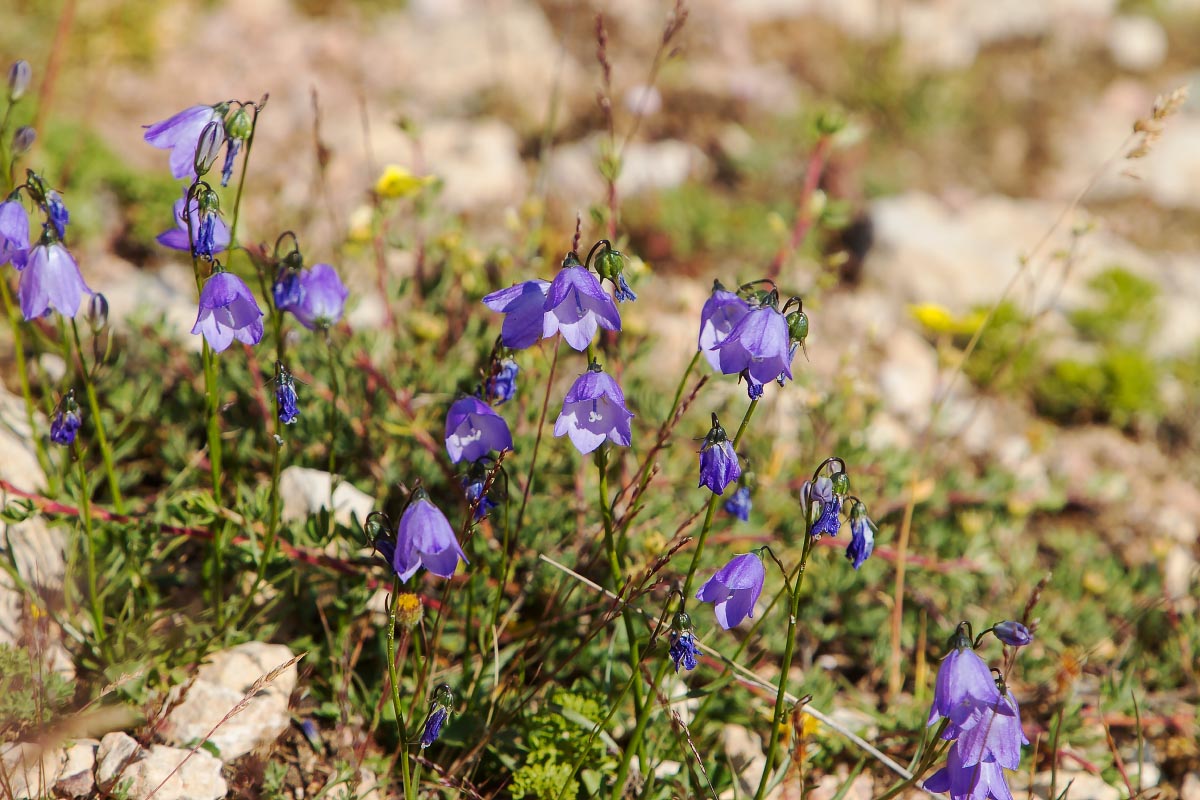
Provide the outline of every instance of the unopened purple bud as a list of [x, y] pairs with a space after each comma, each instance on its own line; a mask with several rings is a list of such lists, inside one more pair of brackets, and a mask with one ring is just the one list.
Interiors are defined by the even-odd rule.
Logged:
[[429, 747], [439, 738], [442, 727], [448, 716], [448, 711], [444, 708], [440, 706], [432, 710], [426, 720], [421, 739], [420, 745], [422, 749]]
[[13, 63], [8, 73], [7, 81], [9, 98], [11, 102], [16, 102], [26, 93], [32, 77], [32, 69], [28, 61], [22, 59]]
[[218, 119], [214, 119], [206, 124], [199, 136], [193, 158], [193, 167], [198, 177], [205, 175], [211, 170], [219, 154], [220, 148], [224, 141], [224, 127]]
[[96, 293], [91, 296], [88, 307], [87, 315], [87, 319], [93, 333], [98, 333], [106, 327], [108, 321], [109, 309], [108, 301], [102, 293]]
[[993, 632], [1000, 641], [1007, 645], [1014, 647], [1020, 647], [1028, 645], [1032, 641], [1033, 635], [1026, 626], [1021, 623], [1010, 620], [1005, 620], [993, 626]]
[[14, 157], [22, 155], [30, 150], [36, 140], [36, 130], [30, 126], [20, 126], [14, 133], [11, 144], [11, 150]]

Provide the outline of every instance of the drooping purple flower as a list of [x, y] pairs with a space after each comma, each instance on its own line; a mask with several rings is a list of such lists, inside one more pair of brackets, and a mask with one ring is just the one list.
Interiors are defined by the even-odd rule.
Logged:
[[970, 766], [965, 766], [956, 746], [951, 746], [947, 759], [947, 764], [925, 780], [924, 785], [928, 791], [936, 793], [949, 793], [951, 800], [1013, 800], [1013, 796], [1007, 784], [1002, 767], [995, 760], [986, 760]]
[[972, 648], [968, 637], [960, 635], [954, 647], [941, 663], [936, 680], [935, 690], [927, 725], [933, 725], [944, 717], [951, 721], [941, 737], [947, 740], [956, 739], [966, 730], [977, 725], [983, 715], [983, 709], [1000, 703], [1001, 697], [991, 673], [986, 664]]
[[1014, 647], [1020, 647], [1028, 645], [1032, 641], [1033, 635], [1026, 626], [1016, 621], [1008, 620], [996, 624], [993, 628], [993, 632], [998, 639], [1005, 644]]
[[754, 606], [762, 590], [765, 579], [765, 571], [762, 560], [757, 554], [749, 553], [736, 556], [714, 574], [697, 592], [696, 599], [715, 604], [715, 612], [719, 624], [726, 630], [733, 628], [748, 616], [753, 617]]
[[840, 514], [843, 498], [835, 492], [832, 479], [821, 475], [814, 483], [806, 481], [801, 490], [801, 506], [812, 520], [811, 534], [815, 539], [825, 535], [836, 536], [840, 529]]
[[55, 230], [59, 239], [63, 239], [70, 219], [70, 215], [60, 193], [55, 190], [48, 190], [45, 195], [45, 204], [44, 208], [50, 223]]
[[787, 322], [783, 315], [772, 306], [764, 305], [752, 309], [739, 319], [727, 336], [713, 348], [718, 354], [719, 368], [723, 374], [743, 374], [747, 379], [751, 391], [758, 385], [757, 391], [761, 394], [761, 386], [780, 377], [792, 378], [791, 367], [792, 350]]
[[74, 259], [63, 245], [57, 242], [34, 246], [30, 251], [19, 281], [18, 296], [24, 319], [30, 320], [46, 315], [52, 308], [67, 317], [74, 318], [79, 308], [83, 295], [92, 293], [82, 276]]
[[55, 414], [50, 426], [50, 438], [54, 443], [64, 446], [68, 446], [74, 443], [77, 431], [81, 428], [81, 418], [76, 405], [72, 402], [69, 407], [61, 407]]
[[279, 311], [284, 311], [299, 305], [302, 301], [304, 296], [302, 284], [300, 278], [300, 270], [291, 268], [285, 266], [280, 268], [272, 288], [272, 294], [275, 306]]
[[468, 475], [461, 480], [466, 498], [469, 504], [474, 506], [473, 519], [477, 522], [485, 518], [492, 509], [497, 508], [498, 504], [490, 499], [483, 491], [486, 484], [486, 476], [476, 476]]
[[298, 400], [292, 376], [285, 371], [276, 380], [276, 394], [278, 414], [278, 419], [284, 424], [293, 424], [299, 416], [298, 405]]
[[500, 362], [497, 369], [485, 381], [485, 394], [488, 399], [498, 405], [504, 404], [513, 397], [516, 391], [516, 379], [519, 373], [519, 367], [513, 359], [507, 358]]
[[260, 341], [264, 333], [263, 314], [252, 293], [241, 278], [229, 272], [217, 272], [212, 275], [204, 285], [200, 295], [197, 319], [191, 331], [194, 335], [201, 333], [215, 352], [222, 352], [236, 339], [246, 344], [253, 345]]
[[311, 330], [330, 327], [341, 319], [349, 292], [343, 284], [332, 266], [326, 263], [317, 263], [310, 269], [300, 270], [295, 283], [282, 289], [276, 283], [275, 292], [277, 307], [282, 311], [290, 311], [302, 325]]
[[631, 446], [631, 420], [634, 415], [627, 408], [623, 392], [617, 381], [594, 364], [577, 379], [564, 398], [562, 410], [555, 423], [554, 434], [557, 438], [566, 434], [581, 454], [591, 453], [607, 439], [618, 446]]
[[547, 292], [551, 284], [542, 280], [530, 280], [484, 296], [482, 301], [490, 310], [505, 314], [500, 338], [506, 347], [516, 350], [528, 348], [542, 338], [545, 314], [544, 308]]
[[226, 187], [231, 179], [234, 164], [241, 145], [241, 139], [235, 138], [226, 138], [226, 154], [222, 169], [221, 186]]
[[697, 665], [697, 656], [701, 653], [691, 631], [679, 631], [671, 630], [669, 637], [669, 656], [673, 662], [677, 674], [681, 666], [688, 671], [695, 669]]
[[714, 494], [721, 495], [727, 487], [741, 476], [741, 469], [737, 454], [723, 429], [719, 424], [714, 413], [712, 428], [706, 437], [700, 451], [699, 486], [707, 486]]
[[432, 709], [425, 722], [420, 742], [421, 749], [424, 749], [430, 746], [439, 738], [442, 727], [448, 716], [448, 711], [443, 707], [439, 705]]
[[0, 266], [11, 262], [18, 271], [25, 269], [30, 247], [28, 214], [19, 200], [9, 200], [0, 204]]
[[194, 163], [197, 145], [201, 134], [209, 123], [221, 120], [222, 114], [218, 107], [206, 105], [197, 105], [188, 108], [165, 120], [145, 127], [144, 140], [156, 148], [170, 150], [169, 163], [172, 176], [178, 179], [192, 179], [196, 177]]
[[[230, 232], [228, 227], [216, 212], [210, 212], [202, 216], [198, 207], [198, 201], [193, 199], [188, 214], [190, 220], [192, 235], [196, 241], [196, 256], [210, 259], [227, 248], [230, 242]], [[155, 238], [158, 243], [168, 248], [183, 251], [189, 251], [189, 220], [184, 218], [184, 209], [188, 202], [187, 197], [189, 191], [185, 188], [183, 197], [175, 202], [173, 212], [176, 226], [161, 233]]]
[[570, 346], [579, 351], [586, 350], [599, 328], [616, 331], [621, 330], [621, 319], [613, 299], [604, 291], [598, 278], [591, 272], [576, 261], [574, 265], [564, 265], [550, 285], [544, 302], [543, 339], [560, 333]]
[[512, 450], [513, 443], [507, 422], [489, 406], [474, 396], [466, 396], [454, 402], [447, 413], [445, 428], [445, 444], [453, 464], [463, 460], [476, 461], [495, 451]]
[[715, 283], [712, 293], [701, 309], [698, 347], [714, 370], [721, 371], [720, 354], [714, 349], [725, 340], [738, 321], [750, 311], [750, 305], [734, 292], [730, 292], [722, 288], [719, 283]]
[[1029, 743], [1022, 730], [1018, 704], [1010, 691], [991, 704], [977, 706], [969, 722], [959, 726], [960, 734], [954, 746], [962, 760], [963, 766], [972, 766], [985, 761], [994, 761], [1004, 768], [1018, 769], [1022, 746]]
[[395, 548], [392, 561], [393, 568], [402, 582], [406, 582], [423, 566], [430, 572], [446, 579], [452, 577], [460, 560], [469, 564], [445, 515], [423, 495], [417, 497], [406, 509], [399, 522]]
[[749, 487], [742, 485], [723, 503], [723, 510], [727, 513], [744, 522], [748, 521], [752, 506], [751, 493]]
[[616, 286], [614, 296], [617, 302], [633, 301], [637, 301], [637, 295], [633, 292], [624, 275], [619, 273], [616, 280]]
[[873, 552], [875, 537], [876, 527], [867, 515], [865, 505], [857, 501], [852, 505], [850, 516], [851, 541], [846, 551], [846, 558], [851, 561], [853, 567], [856, 571]]

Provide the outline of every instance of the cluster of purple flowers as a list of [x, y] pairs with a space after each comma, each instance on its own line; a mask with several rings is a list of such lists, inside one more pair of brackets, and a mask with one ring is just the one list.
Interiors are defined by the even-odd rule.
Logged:
[[[964, 622], [955, 633], [951, 651], [942, 662], [937, 675], [934, 697], [927, 724], [932, 725], [944, 720], [941, 739], [952, 742], [945, 766], [925, 780], [925, 788], [933, 792], [948, 792], [953, 800], [1013, 800], [1002, 770], [1018, 768], [1022, 746], [1029, 743], [1022, 730], [1017, 700], [1002, 682], [993, 678], [992, 672], [976, 652], [967, 626]], [[1006, 644], [1019, 647], [1032, 639], [1025, 625], [1009, 621], [997, 625], [991, 630]]]
[[[504, 346], [513, 350], [526, 349], [542, 339], [559, 335], [575, 350], [584, 351], [589, 348], [598, 330], [621, 331], [621, 318], [615, 301], [636, 300], [623, 274], [624, 256], [606, 240], [599, 240], [582, 263], [573, 250], [563, 260], [561, 268], [552, 281], [533, 279], [483, 297], [483, 303], [492, 310], [504, 314], [500, 338]], [[593, 361], [567, 392], [554, 431], [556, 437], [567, 436], [581, 454], [591, 453], [606, 441], [621, 446], [630, 446], [632, 438], [631, 423], [633, 415], [628, 409], [624, 393], [616, 380]], [[504, 385], [505, 373], [497, 370], [489, 380], [488, 395], [507, 400], [512, 392]], [[611, 296], [603, 289], [602, 280], [609, 280], [615, 293]], [[515, 363], [510, 374], [515, 378]]]

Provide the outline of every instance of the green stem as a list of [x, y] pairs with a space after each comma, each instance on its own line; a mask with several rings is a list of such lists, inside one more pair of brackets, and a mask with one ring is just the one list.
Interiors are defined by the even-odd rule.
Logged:
[[42, 436], [38, 434], [35, 422], [35, 406], [32, 394], [20, 325], [6, 279], [0, 279], [0, 293], [12, 333], [18, 377], [25, 406], [30, 438], [34, 445], [38, 462], [47, 480], [50, 497], [57, 496], [57, 473], [53, 470]]
[[774, 709], [770, 739], [763, 771], [754, 800], [763, 800], [771, 777], [772, 769], [779, 746], [779, 733], [786, 711], [787, 680], [795, 647], [796, 630], [800, 609], [801, 590], [805, 573], [806, 564], [813, 547], [813, 537], [806, 531], [805, 539], [800, 563], [796, 570], [792, 588], [787, 637], [779, 675], [779, 684]]
[[402, 709], [399, 685], [399, 671], [396, 659], [395, 633], [397, 622], [397, 606], [400, 594], [399, 578], [393, 578], [391, 590], [392, 600], [389, 609], [387, 639], [387, 661], [390, 684], [390, 693], [398, 731], [403, 787], [405, 800], [416, 800], [416, 787], [412, 780], [411, 769], [409, 762], [407, 727]]
[[[722, 496], [713, 494], [710, 498], [689, 569], [683, 585], [682, 593], [685, 600], [690, 596], [691, 585], [699, 565], [712, 524], [716, 509]], [[748, 407], [733, 442], [734, 450], [738, 447], [743, 437], [749, 422], [757, 407], [758, 399], [753, 399]], [[630, 738], [630, 747], [626, 747], [626, 753], [631, 752], [633, 745], [640, 745], [643, 739], [649, 716], [648, 714], [638, 718], [635, 728]], [[669, 660], [662, 660], [657, 669], [655, 677], [655, 685], [661, 684], [670, 663]], [[618, 798], [624, 790], [624, 786], [619, 777], [614, 798]], [[643, 769], [646, 773], [644, 777], [648, 783], [654, 779], [643, 763]], [[677, 393], [677, 401], [681, 395]], [[694, 358], [692, 364], [697, 363]], [[623, 767], [625, 758], [623, 755]]]
[[73, 445], [72, 449], [78, 468], [80, 484], [80, 499], [79, 503], [85, 531], [87, 580], [89, 600], [97, 643], [102, 647], [105, 640], [105, 632], [104, 615], [98, 589], [95, 553], [96, 549], [95, 534], [92, 516], [90, 492], [86, 468], [78, 445]]
[[254, 103], [254, 110], [250, 133], [247, 139], [243, 159], [243, 165], [240, 175], [236, 192], [232, 220], [230, 226], [230, 254], [238, 245], [237, 233], [238, 225], [240, 218], [240, 208], [249, 162], [257, 125], [257, 118], [260, 110], [258, 105]]
[[124, 503], [115, 470], [111, 447], [106, 435], [95, 388], [91, 373], [84, 363], [84, 357], [77, 323], [72, 317], [71, 327], [79, 364], [80, 376], [84, 384], [106, 475], [116, 512], [121, 515], [125, 513]]
[[335, 471], [336, 441], [337, 425], [337, 408], [340, 392], [340, 385], [338, 379], [337, 362], [330, 334], [326, 329], [326, 347], [332, 394], [332, 399], [327, 408], [328, 470], [330, 478], [330, 489], [327, 538], [332, 535], [334, 524], [334, 493], [338, 483]]

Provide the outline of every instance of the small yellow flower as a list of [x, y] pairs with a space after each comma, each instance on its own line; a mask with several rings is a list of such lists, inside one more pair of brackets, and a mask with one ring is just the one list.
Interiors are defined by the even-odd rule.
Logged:
[[915, 320], [930, 332], [938, 334], [952, 333], [955, 326], [955, 320], [953, 315], [946, 307], [933, 303], [909, 305], [909, 313]]
[[412, 197], [420, 193], [422, 189], [433, 181], [433, 176], [418, 177], [399, 165], [391, 164], [385, 168], [383, 173], [375, 184], [375, 192], [379, 197], [396, 199]]
[[399, 624], [404, 627], [411, 630], [420, 622], [422, 616], [423, 608], [420, 598], [415, 594], [411, 593], [402, 593], [396, 597], [396, 617]]

